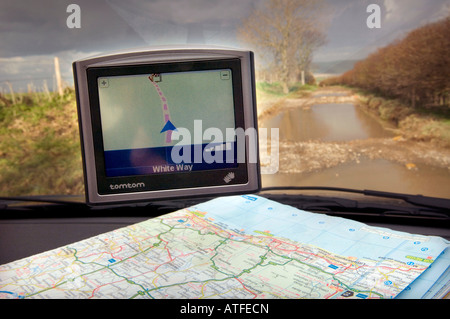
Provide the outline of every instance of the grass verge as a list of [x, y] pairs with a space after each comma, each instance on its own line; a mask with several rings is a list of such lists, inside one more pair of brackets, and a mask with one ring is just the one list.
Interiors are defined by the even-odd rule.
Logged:
[[431, 142], [441, 147], [450, 148], [450, 109], [444, 106], [439, 108], [421, 107], [412, 108], [398, 100], [384, 98], [368, 93], [363, 93], [359, 92], [359, 105], [363, 107], [371, 113], [378, 117], [382, 123], [388, 126], [394, 126], [399, 135], [403, 137], [411, 140]]
[[0, 194], [4, 196], [35, 195], [64, 194], [82, 194], [84, 189], [75, 98], [73, 90], [66, 90], [64, 96], [53, 95], [45, 96], [40, 93], [25, 94], [15, 98], [15, 104], [4, 95], [0, 103]]

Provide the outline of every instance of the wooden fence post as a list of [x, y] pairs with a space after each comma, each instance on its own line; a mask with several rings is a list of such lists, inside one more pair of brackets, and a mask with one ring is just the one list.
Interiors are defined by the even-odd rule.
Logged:
[[58, 57], [54, 57], [55, 73], [56, 80], [58, 92], [61, 97], [63, 95], [63, 91], [61, 75], [60, 70], [59, 59]]
[[9, 88], [11, 96], [12, 103], [14, 104], [16, 103], [14, 91], [12, 85], [9, 81], [6, 81], [6, 83]]

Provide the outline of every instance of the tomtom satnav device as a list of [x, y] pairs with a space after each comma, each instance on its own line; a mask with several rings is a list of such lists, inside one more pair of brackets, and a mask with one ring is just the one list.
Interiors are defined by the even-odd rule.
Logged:
[[162, 47], [141, 51], [116, 53], [75, 61], [73, 65], [82, 150], [86, 197], [87, 203], [92, 205], [154, 200], [196, 196], [206, 196], [258, 192], [260, 184], [253, 53], [249, 51], [206, 47]]

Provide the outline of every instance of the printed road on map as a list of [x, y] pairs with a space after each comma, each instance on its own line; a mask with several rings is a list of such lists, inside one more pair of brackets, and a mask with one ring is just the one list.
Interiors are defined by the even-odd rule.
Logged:
[[[253, 195], [223, 197], [59, 248], [0, 266], [0, 298], [243, 298], [393, 298], [421, 283], [418, 279], [428, 268], [432, 278], [440, 278], [448, 268], [448, 259], [441, 259], [439, 267], [432, 271], [430, 267], [450, 244], [444, 238], [416, 235], [373, 227], [346, 219], [307, 212]], [[422, 291], [420, 287], [414, 291]]]

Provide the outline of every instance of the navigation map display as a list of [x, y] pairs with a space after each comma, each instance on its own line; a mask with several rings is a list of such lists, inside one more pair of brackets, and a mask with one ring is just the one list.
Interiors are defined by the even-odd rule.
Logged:
[[100, 56], [74, 62], [73, 66], [77, 101], [87, 202], [91, 204], [104, 204], [199, 196], [251, 193], [260, 190], [260, 175], [253, 52], [222, 48], [198, 47], [177, 48], [164, 47], [150, 49], [146, 51], [132, 51]]
[[[215, 70], [194, 71], [103, 77], [98, 77], [98, 87], [105, 159], [106, 176], [121, 176], [179, 172], [217, 168], [234, 167], [236, 160], [235, 154], [230, 154], [233, 160], [226, 163], [226, 152], [234, 152], [234, 137], [229, 134], [227, 140], [226, 129], [235, 129], [234, 101], [231, 69], [213, 69]], [[204, 139], [203, 131], [210, 128], [218, 131], [220, 136], [215, 136], [216, 143]], [[203, 155], [214, 151], [216, 165]], [[196, 151], [202, 153], [201, 160], [195, 160], [194, 155]], [[190, 152], [184, 156], [182, 152]]]

